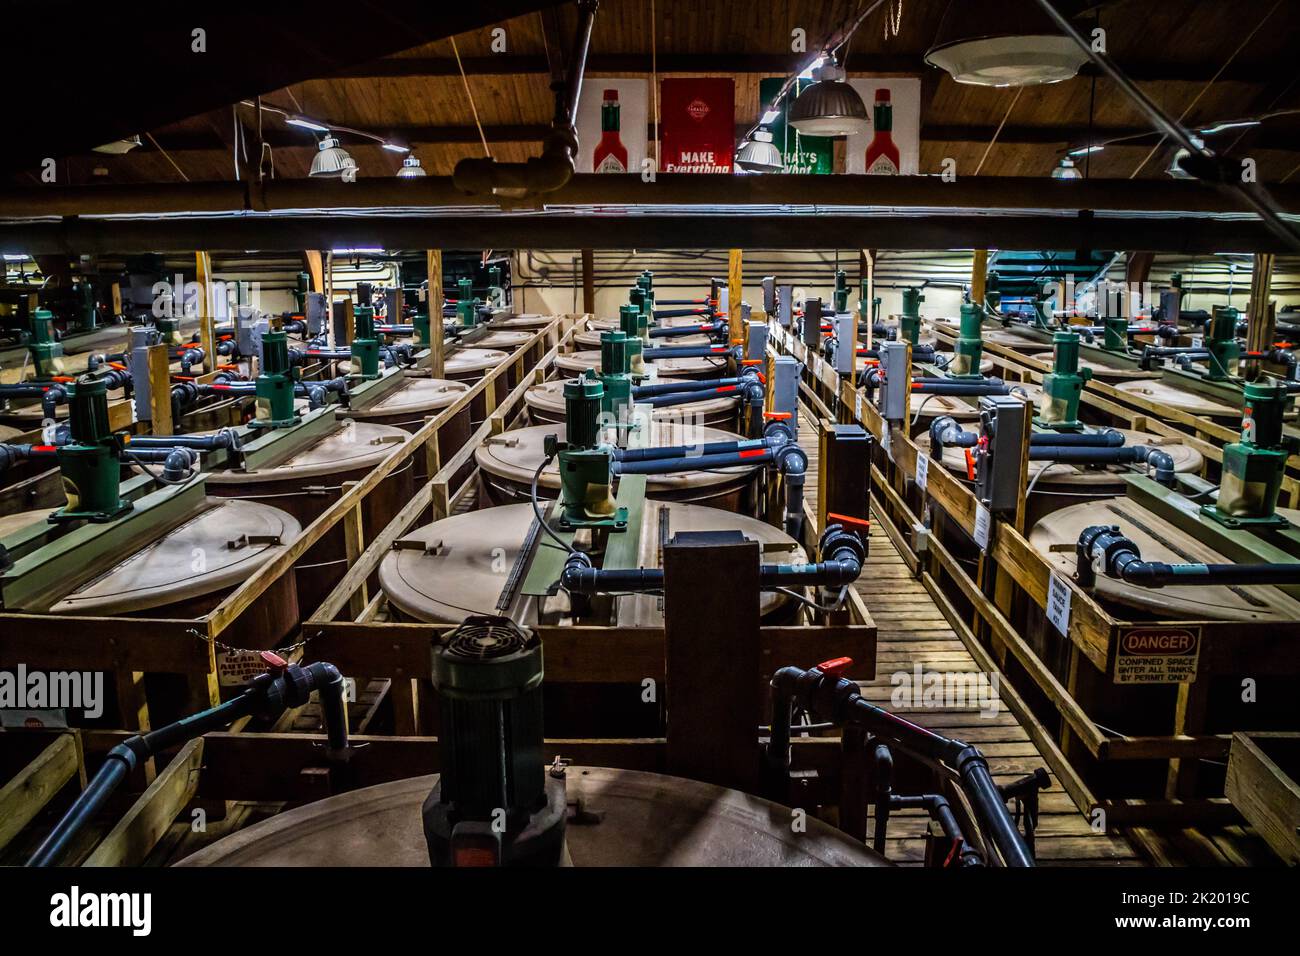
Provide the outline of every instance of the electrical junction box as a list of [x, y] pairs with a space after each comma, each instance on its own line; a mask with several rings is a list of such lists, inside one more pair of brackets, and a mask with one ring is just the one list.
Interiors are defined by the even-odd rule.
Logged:
[[1028, 404], [1015, 396], [995, 396], [980, 397], [979, 408], [983, 440], [976, 450], [976, 497], [993, 513], [1014, 512], [1024, 491], [1020, 486], [1019, 462], [1020, 452], [1029, 425]]
[[833, 364], [836, 371], [842, 375], [852, 375], [857, 343], [857, 316], [850, 312], [839, 312], [831, 318], [835, 343], [833, 357]]
[[789, 329], [793, 321], [794, 309], [794, 287], [790, 285], [781, 285], [776, 288], [776, 312], [779, 324], [784, 328]]
[[878, 404], [882, 417], [889, 421], [902, 421], [907, 415], [907, 400], [911, 384], [908, 369], [907, 355], [908, 343], [901, 341], [885, 342], [879, 350], [881, 373], [884, 379], [880, 392]]
[[751, 321], [746, 321], [747, 335], [747, 345], [745, 359], [762, 361], [766, 355], [768, 339], [769, 327], [766, 323], [762, 323]]
[[775, 282], [775, 277], [768, 276], [761, 279], [761, 285], [763, 293], [763, 309], [769, 315], [774, 315], [777, 311], [777, 290]]
[[773, 406], [772, 411], [778, 413], [789, 413], [790, 417], [783, 420], [797, 435], [798, 425], [798, 408], [800, 363], [791, 356], [777, 356], [773, 364], [773, 380], [772, 384]]

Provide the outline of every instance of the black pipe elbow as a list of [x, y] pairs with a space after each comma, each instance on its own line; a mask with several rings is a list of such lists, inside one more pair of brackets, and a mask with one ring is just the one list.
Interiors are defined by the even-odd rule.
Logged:
[[31, 458], [33, 445], [29, 444], [18, 444], [0, 443], [0, 472]]
[[62, 384], [55, 384], [43, 392], [42, 399], [42, 414], [47, 419], [55, 419], [57, 411], [57, 406], [66, 402], [68, 397], [66, 389]]

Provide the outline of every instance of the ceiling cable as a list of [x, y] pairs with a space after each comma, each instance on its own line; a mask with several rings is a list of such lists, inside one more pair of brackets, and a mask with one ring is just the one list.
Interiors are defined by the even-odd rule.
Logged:
[[983, 166], [1006, 123], [1011, 113], [1019, 99], [1025, 87], [1020, 87], [1017, 90], [1002, 119], [986, 147], [982, 156], [975, 170], [974, 175], [978, 176]]
[[454, 35], [450, 40], [462, 81], [479, 135], [487, 158], [493, 158], [478, 114], [475, 102], [458, 50]]
[[[1253, 38], [1281, 3], [1281, 0], [1275, 0], [1274, 4], [1250, 33], [1246, 37], [1205, 85], [1177, 119], [1180, 124], [1184, 121], [1204, 95], [1222, 75], [1237, 56]], [[1154, 146], [1128, 178], [1134, 179], [1166, 141], [1163, 136]]]
[[189, 178], [170, 155], [156, 140], [152, 133], [146, 131], [144, 134], [154, 146], [173, 167], [185, 182], [190, 182]]
[[1194, 175], [1236, 195], [1258, 214], [1264, 224], [1277, 238], [1294, 251], [1300, 252], [1300, 236], [1265, 188], [1257, 182], [1248, 183], [1237, 177], [1229, 175], [1220, 163], [1220, 157], [1193, 137], [1191, 133], [1153, 101], [1104, 54], [1097, 52], [1050, 0], [1037, 0], [1038, 4], [1064, 34], [1076, 43], [1095, 64], [1135, 103], [1157, 130], [1188, 151], [1187, 159], [1203, 171]]

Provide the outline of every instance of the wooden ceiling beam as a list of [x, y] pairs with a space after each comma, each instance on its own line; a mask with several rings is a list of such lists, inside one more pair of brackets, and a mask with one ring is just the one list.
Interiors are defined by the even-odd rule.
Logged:
[[[656, 57], [659, 74], [762, 74], [785, 75], [801, 63], [801, 57], [787, 54], [660, 54]], [[459, 76], [456, 60], [451, 57], [404, 57], [379, 59], [329, 72], [319, 72], [314, 78], [319, 80], [335, 78], [373, 78]], [[1215, 77], [1218, 67], [1212, 63], [1191, 64], [1142, 60], [1120, 65], [1132, 79], [1143, 82], [1171, 82], [1204, 83]], [[545, 55], [502, 54], [482, 57], [461, 57], [467, 74], [489, 76], [548, 74], [551, 70]], [[879, 54], [856, 52], [849, 76], [902, 73], [923, 73], [933, 71], [920, 54]], [[1222, 82], [1270, 83], [1291, 78], [1284, 65], [1248, 61], [1230, 65], [1218, 79]], [[587, 73], [614, 73], [649, 74], [651, 67], [649, 54], [592, 54], [588, 58]], [[1086, 78], [1097, 71], [1088, 63], [1079, 72]], [[859, 68], [869, 64], [869, 71]]]

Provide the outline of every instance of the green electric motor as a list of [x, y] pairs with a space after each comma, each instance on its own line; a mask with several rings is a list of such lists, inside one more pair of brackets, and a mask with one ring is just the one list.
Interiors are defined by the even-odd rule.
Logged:
[[919, 343], [919, 339], [921, 320], [920, 311], [920, 303], [925, 300], [919, 288], [910, 287], [903, 290], [902, 295], [902, 312], [900, 316], [900, 337], [915, 347]]
[[431, 345], [431, 328], [428, 301], [419, 304], [413, 318], [413, 341], [416, 349], [428, 349]]
[[626, 338], [626, 348], [628, 356], [628, 369], [633, 376], [641, 376], [645, 374], [643, 351], [649, 340], [649, 325], [648, 316], [635, 305], [620, 306], [619, 325]]
[[847, 312], [848, 306], [849, 290], [847, 284], [847, 273], [843, 270], [837, 270], [835, 274], [835, 283], [832, 300], [834, 310], [837, 314]]
[[979, 370], [982, 356], [982, 313], [978, 306], [973, 303], [963, 303], [960, 310], [960, 321], [959, 334], [954, 347], [954, 356], [950, 370], [950, 377], [960, 379], [983, 379]]
[[107, 384], [104, 380], [83, 379], [67, 386], [70, 430], [70, 440], [58, 448], [57, 453], [67, 504], [49, 517], [52, 522], [83, 520], [94, 522], [110, 521], [131, 510], [133, 505], [120, 497], [121, 454], [125, 445], [123, 436], [113, 433], [110, 427], [107, 397]]
[[1244, 407], [1240, 440], [1224, 447], [1220, 490], [1216, 501], [1201, 508], [1203, 514], [1229, 527], [1250, 526], [1282, 527], [1289, 522], [1275, 511], [1288, 456], [1294, 449], [1294, 442], [1288, 442], [1283, 434], [1283, 415], [1287, 401], [1286, 385], [1271, 381], [1258, 381], [1244, 385]]
[[1077, 333], [1065, 330], [1057, 330], [1053, 336], [1054, 363], [1052, 372], [1043, 377], [1043, 398], [1039, 415], [1034, 418], [1036, 424], [1062, 431], [1079, 431], [1084, 427], [1077, 417], [1081, 393], [1085, 383], [1091, 378], [1091, 370], [1079, 368], [1079, 337]]
[[273, 330], [262, 334], [262, 352], [258, 375], [255, 385], [255, 399], [256, 417], [250, 422], [251, 426], [259, 428], [277, 428], [288, 427], [298, 424], [299, 418], [294, 405], [294, 395], [297, 370], [290, 366], [286, 333], [281, 330]]
[[379, 378], [379, 351], [380, 343], [375, 330], [374, 311], [370, 305], [356, 306], [354, 313], [354, 333], [351, 345], [352, 367], [352, 374], [366, 380], [373, 380]]
[[1107, 350], [1122, 353], [1127, 353], [1128, 347], [1128, 318], [1124, 316], [1110, 316], [1103, 319], [1103, 348]]
[[31, 339], [29, 349], [36, 378], [42, 380], [64, 373], [63, 345], [55, 339], [52, 311], [38, 307], [32, 314], [31, 325]]
[[639, 275], [637, 279], [637, 285], [647, 293], [653, 292], [653, 272], [649, 270], [643, 270]]
[[1209, 353], [1208, 366], [1204, 378], [1209, 381], [1225, 381], [1238, 375], [1241, 348], [1236, 337], [1236, 330], [1240, 317], [1239, 311], [1232, 307], [1214, 306], [1205, 341], [1205, 346]]
[[652, 311], [652, 293], [648, 291], [640, 286], [637, 286], [629, 290], [629, 303], [648, 317]]
[[623, 331], [606, 331], [601, 333], [600, 342], [601, 362], [602, 366], [600, 379], [603, 386], [602, 411], [619, 423], [626, 422], [631, 402], [631, 391], [632, 387], [630, 346], [634, 340], [639, 352], [640, 338], [630, 340]]
[[293, 294], [296, 306], [295, 312], [306, 317], [306, 306], [307, 296], [310, 291], [311, 278], [307, 272], [298, 272], [296, 279], [296, 287]]
[[995, 271], [989, 271], [986, 276], [985, 293], [985, 301], [982, 305], [995, 314], [1000, 311], [1001, 298], [1000, 289], [1000, 275]]
[[90, 282], [84, 280], [74, 285], [74, 290], [79, 300], [79, 317], [78, 324], [81, 331], [85, 332], [94, 331], [98, 326], [95, 290]]
[[463, 278], [458, 281], [458, 298], [456, 310], [460, 324], [466, 328], [471, 328], [476, 324], [477, 312], [477, 301], [473, 296], [472, 280], [468, 278]]
[[546, 455], [558, 457], [561, 487], [559, 527], [564, 530], [576, 530], [580, 528], [603, 528], [615, 531], [626, 531], [628, 509], [617, 506], [612, 494], [612, 454], [598, 443], [604, 394], [604, 384], [589, 371], [579, 378], [565, 383], [564, 394], [566, 413], [566, 441], [561, 447], [551, 435], [546, 440]]

